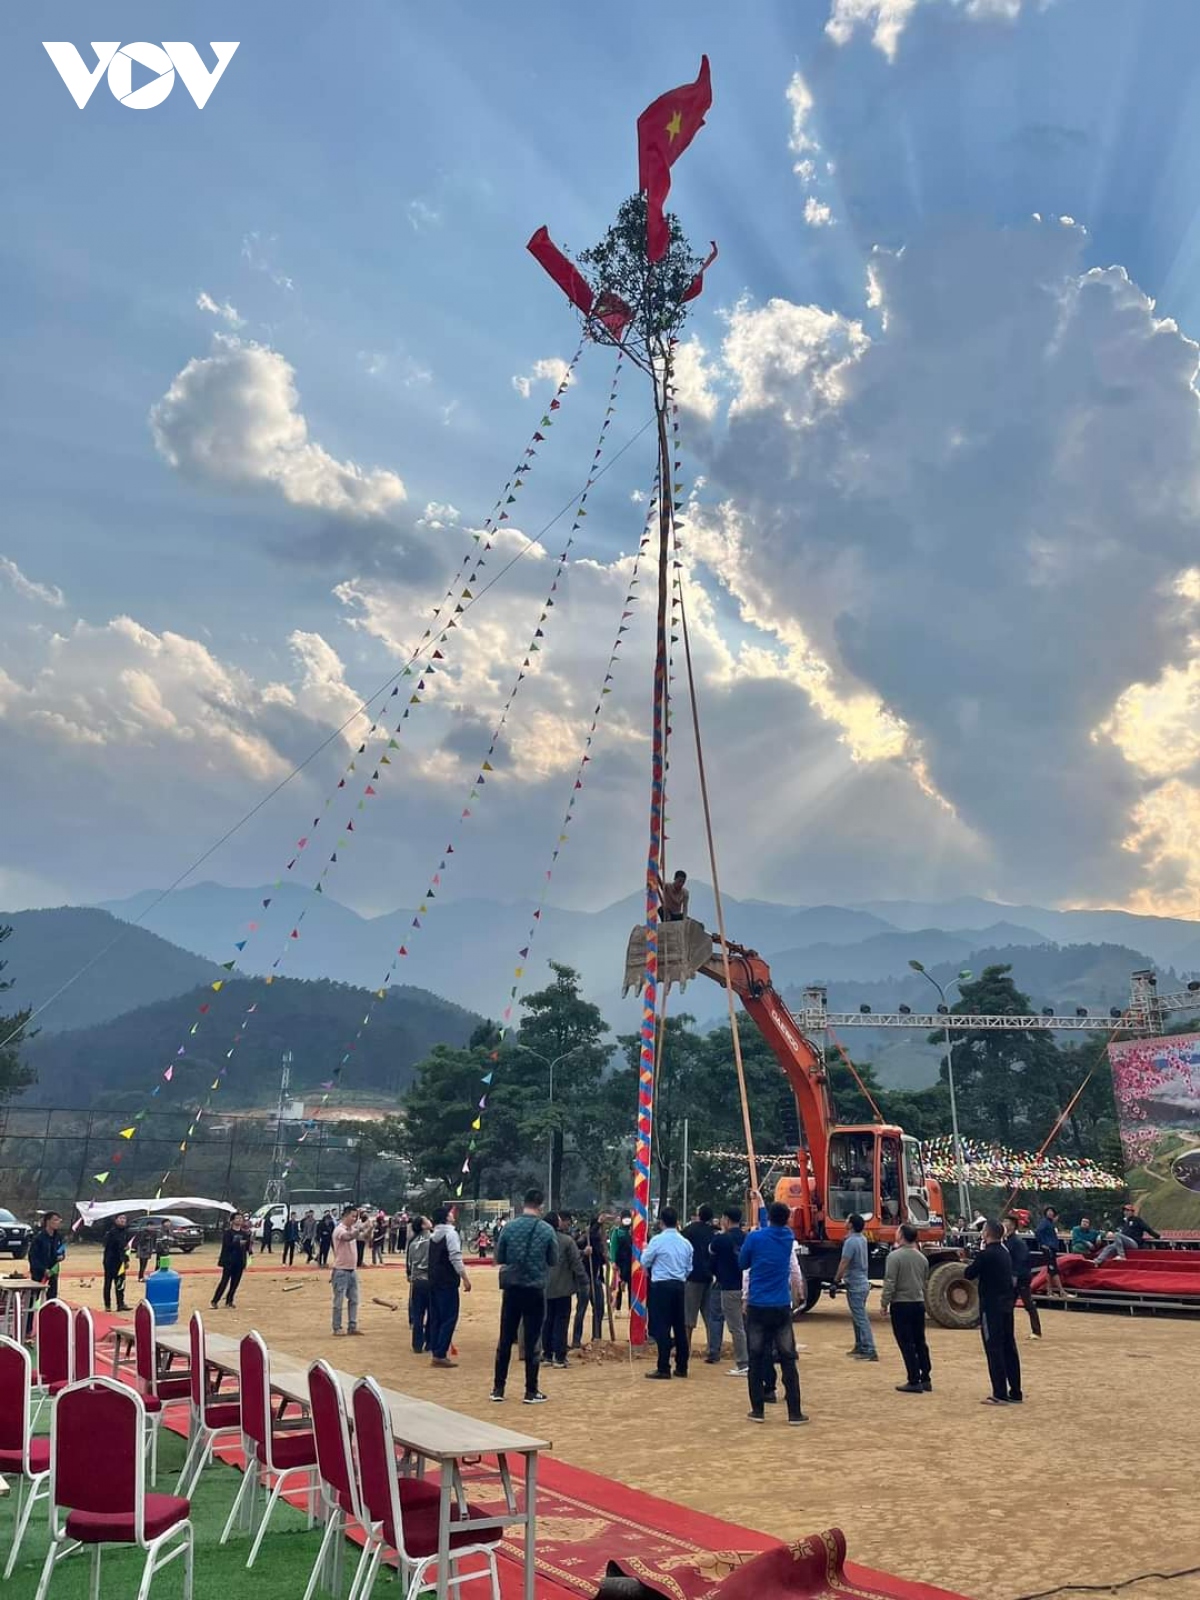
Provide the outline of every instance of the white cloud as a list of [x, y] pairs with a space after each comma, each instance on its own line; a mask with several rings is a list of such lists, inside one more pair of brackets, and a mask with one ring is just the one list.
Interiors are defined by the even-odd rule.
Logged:
[[197, 297], [196, 308], [217, 317], [236, 329], [244, 325], [244, 320], [229, 301], [218, 303], [210, 294], [202, 290]]
[[20, 598], [59, 609], [65, 605], [65, 596], [58, 586], [44, 584], [29, 578], [12, 559], [0, 555], [0, 575]]
[[535, 385], [544, 383], [557, 388], [569, 374], [569, 364], [561, 357], [549, 357], [534, 361], [528, 373], [513, 375], [511, 379], [512, 387], [523, 398], [529, 398], [533, 391]]
[[811, 122], [815, 102], [807, 81], [800, 71], [795, 71], [790, 79], [786, 92], [792, 118], [789, 146], [794, 154], [807, 159], [807, 166], [812, 167], [811, 157], [821, 150], [821, 146], [812, 129]]
[[155, 633], [125, 615], [98, 627], [78, 620], [67, 633], [51, 635], [24, 684], [8, 676], [0, 693], [0, 714], [11, 735], [23, 734], [38, 744], [114, 750], [173, 749], [172, 760], [184, 760], [193, 771], [210, 764], [230, 764], [256, 777], [278, 776], [284, 769], [277, 753], [252, 723], [262, 698], [246, 676], [222, 664], [204, 645], [173, 632]]
[[395, 472], [338, 460], [310, 438], [307, 422], [299, 407], [294, 370], [282, 355], [266, 346], [218, 334], [211, 355], [190, 360], [149, 414], [155, 445], [168, 464], [192, 477], [225, 487], [273, 487], [290, 503], [353, 519], [382, 518], [393, 514], [406, 498], [405, 486]]
[[[831, 0], [831, 8], [825, 31], [837, 45], [846, 45], [860, 28], [870, 32], [872, 44], [891, 61], [895, 60], [902, 35], [920, 0]], [[1021, 13], [1023, 0], [948, 0], [950, 4], [972, 19], [1015, 21]], [[1051, 0], [1040, 0], [1041, 5], [1049, 4]], [[937, 0], [946, 5], [947, 0]]]
[[674, 364], [674, 385], [676, 397], [681, 408], [708, 423], [716, 417], [719, 403], [716, 387], [718, 374], [708, 360], [706, 349], [697, 337], [692, 337], [680, 342], [676, 349]]
[[734, 310], [720, 357], [731, 394], [725, 420], [703, 444], [706, 474], [723, 504], [694, 531], [697, 552], [726, 585], [747, 620], [776, 634], [816, 707], [842, 728], [864, 760], [899, 749], [912, 777], [944, 798], [977, 845], [978, 871], [1006, 898], [1128, 901], [1156, 880], [1153, 839], [1162, 839], [1163, 784], [1194, 778], [1200, 759], [1188, 729], [1200, 679], [1190, 591], [1176, 580], [1194, 562], [1194, 524], [1200, 505], [1200, 404], [1195, 387], [1198, 351], [1119, 268], [1084, 270], [1084, 231], [1056, 219], [1015, 229], [959, 228], [913, 236], [902, 252], [877, 251], [871, 259], [869, 301], [886, 319], [874, 339], [856, 318], [779, 300]]
[[423, 232], [440, 225], [443, 217], [439, 211], [420, 198], [415, 198], [408, 203], [406, 214], [411, 227], [417, 232]]
[[834, 174], [834, 162], [823, 159], [817, 163], [823, 149], [813, 127], [814, 96], [803, 74], [796, 70], [789, 81], [786, 96], [791, 112], [791, 129], [788, 146], [798, 158], [793, 169], [807, 193], [803, 215], [805, 223], [812, 227], [832, 226], [834, 221], [831, 203], [821, 198], [819, 190], [822, 182]]
[[294, 280], [276, 265], [274, 258], [275, 235], [264, 239], [260, 232], [254, 231], [243, 236], [241, 251], [242, 258], [252, 269], [266, 275], [275, 286], [292, 293], [296, 287]]

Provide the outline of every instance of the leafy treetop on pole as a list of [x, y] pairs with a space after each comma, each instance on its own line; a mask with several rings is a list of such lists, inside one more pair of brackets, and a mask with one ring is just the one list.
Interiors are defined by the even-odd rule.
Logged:
[[666, 252], [656, 263], [649, 260], [646, 241], [647, 199], [641, 191], [624, 200], [615, 220], [598, 243], [580, 254], [579, 259], [594, 292], [597, 314], [602, 315], [606, 307], [622, 301], [634, 314], [623, 342], [600, 322], [592, 324], [595, 336], [603, 342], [620, 343], [636, 338], [646, 359], [664, 353], [669, 340], [677, 334], [687, 316], [687, 302], [704, 264], [686, 238], [676, 215], [666, 213], [669, 240]]

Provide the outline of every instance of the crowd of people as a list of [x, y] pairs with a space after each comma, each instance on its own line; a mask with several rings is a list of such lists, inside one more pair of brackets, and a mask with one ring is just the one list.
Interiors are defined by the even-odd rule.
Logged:
[[[687, 1378], [697, 1326], [703, 1328], [703, 1361], [720, 1364], [727, 1332], [733, 1355], [728, 1375], [747, 1381], [750, 1422], [761, 1423], [781, 1381], [789, 1424], [804, 1423], [792, 1314], [807, 1292], [788, 1207], [750, 1195], [757, 1226], [745, 1229], [742, 1208], [732, 1204], [716, 1219], [712, 1206], [700, 1205], [684, 1227], [672, 1207], [663, 1207], [641, 1257], [647, 1273], [648, 1330], [658, 1358], [647, 1380]], [[569, 1351], [603, 1335], [604, 1319], [632, 1299], [633, 1245], [632, 1216], [575, 1218], [565, 1210], [543, 1212], [544, 1195], [531, 1188], [518, 1215], [474, 1230], [474, 1251], [484, 1258], [494, 1252], [502, 1297], [491, 1399], [504, 1401], [514, 1345], [524, 1362], [524, 1403], [545, 1403], [539, 1380], [543, 1366], [566, 1370]], [[457, 1366], [454, 1340], [463, 1294], [472, 1290], [454, 1205], [444, 1204], [429, 1216], [347, 1204], [340, 1213], [287, 1210], [279, 1229], [267, 1212], [256, 1242], [253, 1221], [242, 1211], [231, 1215], [223, 1232], [218, 1258], [220, 1277], [210, 1305], [231, 1307], [256, 1244], [268, 1255], [280, 1236], [283, 1266], [294, 1266], [297, 1249], [311, 1266], [330, 1269], [332, 1333], [359, 1336], [359, 1271], [399, 1254], [406, 1272], [411, 1350], [441, 1369]], [[1024, 1403], [1015, 1327], [1016, 1307], [1025, 1307], [1034, 1341], [1043, 1335], [1031, 1284], [1036, 1270], [1045, 1268], [1047, 1294], [1066, 1295], [1057, 1265], [1064, 1239], [1056, 1209], [1046, 1206], [1031, 1233], [1028, 1211], [962, 1225], [957, 1240], [979, 1245], [961, 1252], [966, 1278], [976, 1284], [992, 1407]], [[904, 1368], [903, 1394], [929, 1393], [934, 1385], [925, 1325], [929, 1259], [906, 1222], [886, 1260], [880, 1300]], [[126, 1277], [136, 1259], [141, 1282], [152, 1260], [172, 1252], [172, 1223], [148, 1218], [134, 1228], [123, 1213], [112, 1218], [103, 1242], [103, 1297], [106, 1310], [126, 1311]], [[845, 1294], [855, 1341], [846, 1356], [863, 1363], [880, 1361], [867, 1302], [872, 1283], [865, 1219], [851, 1215], [831, 1291]], [[1069, 1231], [1070, 1252], [1099, 1264], [1135, 1252], [1160, 1235], [1128, 1204], [1107, 1231], [1084, 1215]], [[61, 1215], [45, 1214], [29, 1248], [29, 1273], [54, 1298], [66, 1249]]]

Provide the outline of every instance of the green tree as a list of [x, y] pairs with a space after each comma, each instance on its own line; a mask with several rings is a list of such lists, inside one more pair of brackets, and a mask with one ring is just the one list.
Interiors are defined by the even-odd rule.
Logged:
[[[488, 1043], [461, 1048], [439, 1045], [419, 1064], [401, 1113], [374, 1126], [370, 1135], [373, 1151], [398, 1155], [408, 1162], [414, 1183], [438, 1182], [451, 1194], [462, 1183], [464, 1194], [478, 1200], [486, 1191], [485, 1180], [510, 1163], [521, 1147], [519, 1090], [499, 1078], [489, 1087], [487, 1109], [481, 1114], [477, 1105], [485, 1090], [482, 1078], [495, 1068]], [[462, 1173], [463, 1161], [470, 1157], [470, 1173]], [[470, 1126], [477, 1116], [481, 1122], [478, 1131]]]
[[[7, 1015], [0, 1012], [0, 1073], [0, 1102], [35, 1081], [35, 1072], [21, 1061], [21, 1047], [31, 1035], [27, 1032], [32, 1010], [27, 1008]], [[11, 925], [0, 927], [0, 946], [5, 943], [13, 931]], [[14, 987], [12, 981], [0, 978], [0, 995]], [[0, 974], [7, 968], [7, 961], [0, 959]]]
[[646, 251], [646, 199], [642, 192], [625, 199], [615, 221], [598, 244], [580, 253], [579, 260], [595, 291], [598, 310], [609, 296], [616, 296], [635, 313], [632, 328], [646, 357], [664, 354], [668, 339], [678, 332], [686, 316], [685, 295], [701, 265], [673, 214], [666, 215], [669, 232], [668, 251], [658, 263], [649, 263]]
[[[1051, 1035], [1042, 1031], [972, 1030], [963, 1035], [951, 1032], [954, 1075], [962, 1133], [1010, 1146], [1020, 1146], [1046, 1135], [1066, 1096], [1062, 1093], [1066, 1080], [1058, 1050]], [[963, 983], [951, 1014], [1013, 1016], [1031, 1013], [1033, 1002], [1016, 988], [1008, 963], [986, 966], [977, 978]], [[941, 1032], [931, 1035], [931, 1042], [941, 1043]]]
[[514, 1043], [503, 1053], [503, 1079], [512, 1089], [521, 1138], [527, 1146], [550, 1150], [551, 1197], [560, 1202], [564, 1199], [563, 1180], [564, 1152], [569, 1134], [586, 1167], [593, 1171], [604, 1168], [591, 1152], [608, 1125], [603, 1111], [602, 1082], [613, 1049], [605, 1037], [610, 1031], [597, 1006], [581, 998], [579, 974], [570, 966], [551, 960], [552, 983], [524, 997], [521, 1003], [524, 1013]]

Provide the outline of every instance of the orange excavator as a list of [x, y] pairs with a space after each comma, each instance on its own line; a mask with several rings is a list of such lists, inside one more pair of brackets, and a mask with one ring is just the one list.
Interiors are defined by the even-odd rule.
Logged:
[[[903, 1221], [914, 1225], [931, 1266], [926, 1303], [932, 1319], [945, 1327], [972, 1327], [978, 1318], [975, 1285], [965, 1279], [956, 1249], [947, 1245], [941, 1188], [925, 1171], [919, 1142], [898, 1126], [882, 1123], [835, 1125], [824, 1063], [773, 985], [769, 965], [757, 952], [731, 942], [727, 948], [732, 988], [787, 1075], [795, 1096], [804, 1146], [796, 1155], [800, 1174], [779, 1179], [774, 1198], [789, 1205], [807, 1286], [807, 1312], [832, 1285], [851, 1214], [865, 1217], [872, 1276], [881, 1279], [887, 1254]], [[658, 929], [658, 968], [661, 984], [682, 986], [699, 974], [725, 986], [725, 966], [718, 940], [694, 919], [661, 923]], [[638, 926], [629, 937], [624, 988], [640, 990], [645, 980], [645, 927]]]

